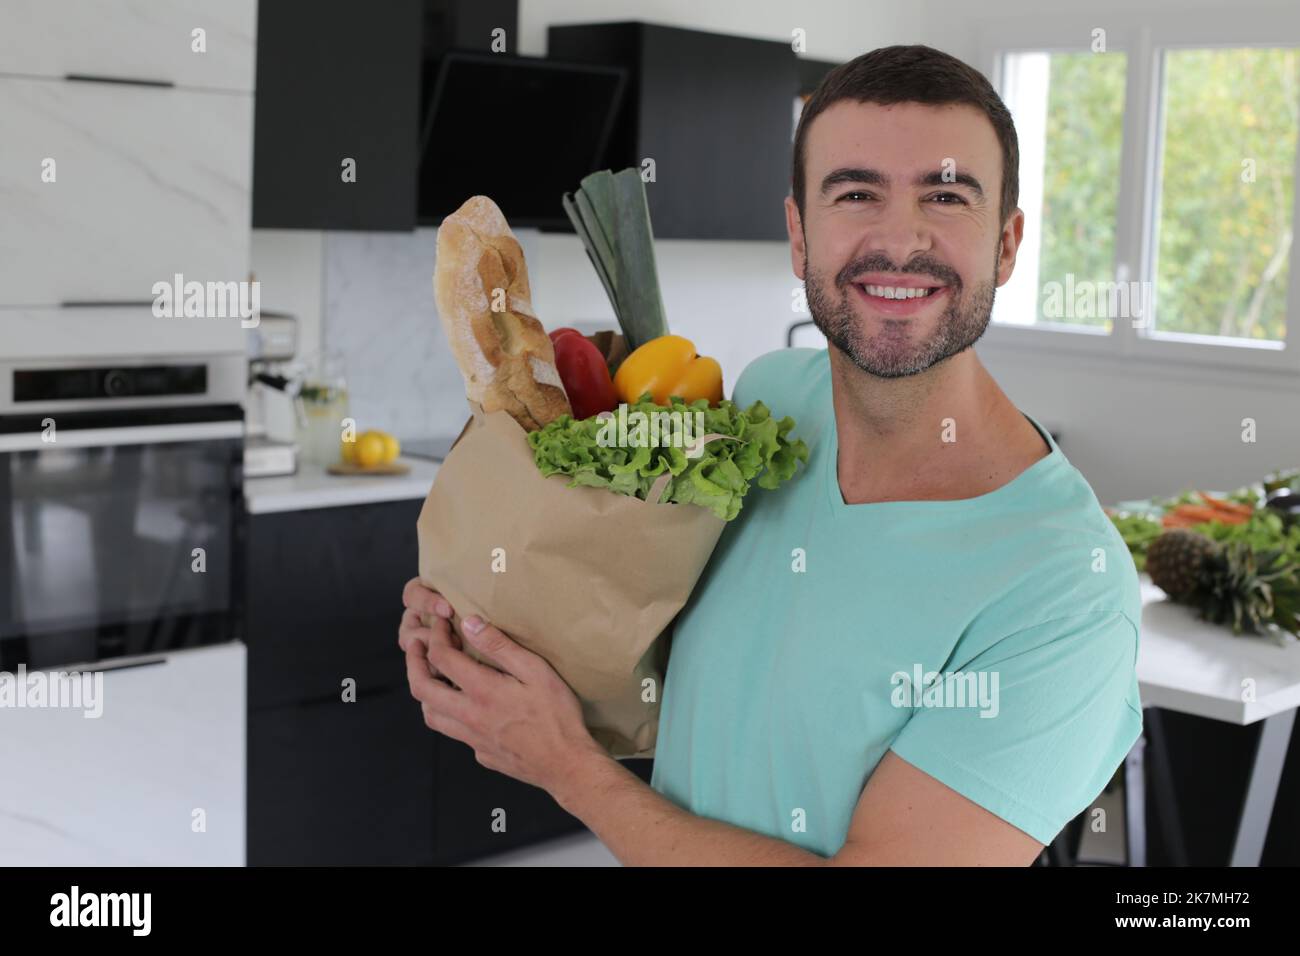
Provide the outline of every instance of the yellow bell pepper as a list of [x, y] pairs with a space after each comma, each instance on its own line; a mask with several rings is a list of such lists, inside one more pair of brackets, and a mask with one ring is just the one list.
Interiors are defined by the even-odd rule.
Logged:
[[723, 396], [721, 365], [714, 359], [698, 355], [692, 342], [678, 335], [665, 335], [648, 341], [625, 358], [614, 376], [614, 385], [621, 402], [634, 403], [645, 392], [650, 392], [656, 404], [667, 405], [669, 397], [675, 395], [689, 403], [704, 397], [712, 405], [719, 403]]

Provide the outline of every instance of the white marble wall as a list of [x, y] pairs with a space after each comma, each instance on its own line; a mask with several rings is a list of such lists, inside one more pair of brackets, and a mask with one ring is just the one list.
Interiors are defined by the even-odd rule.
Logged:
[[[435, 308], [432, 284], [437, 229], [428, 228], [409, 233], [327, 233], [324, 258], [324, 348], [343, 355], [349, 379], [352, 412], [360, 428], [381, 427], [402, 437], [458, 432], [467, 417], [462, 378], [447, 345]], [[671, 330], [693, 339], [701, 352], [719, 358], [728, 390], [746, 363], [761, 354], [784, 345], [785, 328], [798, 317], [791, 312], [791, 291], [798, 284], [790, 269], [788, 246], [775, 242], [660, 241], [656, 245], [660, 281]], [[577, 236], [517, 230], [528, 266], [534, 307], [548, 330], [567, 324], [584, 330], [615, 327], [612, 310]]]
[[327, 232], [324, 247], [323, 344], [325, 351], [342, 357], [348, 381], [351, 413], [360, 428], [381, 428], [403, 437], [457, 432], [465, 417], [463, 381], [440, 329], [433, 298], [432, 281], [436, 229], [424, 229], [411, 233]]

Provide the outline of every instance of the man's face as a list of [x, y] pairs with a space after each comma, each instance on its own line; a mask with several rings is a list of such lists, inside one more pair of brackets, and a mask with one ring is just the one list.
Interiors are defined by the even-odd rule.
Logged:
[[[814, 119], [805, 140], [805, 210], [802, 221], [792, 197], [785, 200], [795, 274], [804, 280], [809, 308], [817, 328], [859, 368], [877, 377], [892, 378], [918, 374], [975, 343], [988, 326], [995, 290], [1010, 277], [1023, 229], [1023, 213], [1016, 209], [1004, 228], [999, 222], [1002, 159], [999, 143], [987, 116], [973, 107], [902, 103], [891, 106], [840, 100]], [[902, 298], [907, 287], [935, 290], [923, 298]]]

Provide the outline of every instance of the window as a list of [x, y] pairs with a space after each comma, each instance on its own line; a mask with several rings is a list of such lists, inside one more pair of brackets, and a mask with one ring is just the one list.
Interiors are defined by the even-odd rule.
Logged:
[[1010, 54], [1004, 62], [1002, 95], [1014, 119], [1020, 144], [1020, 206], [1026, 213], [1025, 231], [1012, 278], [997, 293], [993, 320], [1001, 323], [1091, 326], [1110, 333], [1113, 321], [1106, 303], [1088, 302], [1076, 291], [1114, 278], [1116, 214], [1121, 149], [1126, 59], [1123, 53], [1029, 53]]
[[1159, 210], [1156, 226], [1155, 287], [1157, 307], [1148, 330], [1153, 335], [1176, 333], [1240, 338], [1256, 343], [1283, 343], [1286, 331], [1286, 302], [1293, 223], [1294, 179], [1300, 99], [1300, 49], [1242, 48], [1177, 50], [1164, 55]]
[[1108, 13], [1104, 29], [1086, 19], [990, 21], [983, 30], [983, 67], [1013, 114], [1021, 146], [1020, 205], [1027, 219], [1013, 277], [998, 290], [987, 340], [998, 344], [1090, 351], [1139, 359], [1246, 367], [1294, 374], [1300, 369], [1300, 251], [1293, 237], [1297, 221], [1296, 177], [1300, 136], [1300, 15], [1297, 11], [1217, 19]]

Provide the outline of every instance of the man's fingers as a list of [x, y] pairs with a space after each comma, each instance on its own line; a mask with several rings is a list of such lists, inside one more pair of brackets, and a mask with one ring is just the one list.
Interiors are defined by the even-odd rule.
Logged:
[[404, 610], [399, 624], [398, 635], [398, 644], [403, 651], [407, 650], [408, 642], [418, 637], [420, 631], [424, 629], [418, 612], [409, 608]]
[[[400, 648], [405, 652], [411, 640], [419, 640], [426, 643], [438, 639], [438, 634], [436, 630], [425, 625], [419, 612], [411, 607], [404, 611], [399, 626], [399, 636], [398, 643]], [[435, 621], [442, 620], [434, 617]]]
[[476, 751], [481, 749], [481, 742], [466, 725], [444, 714], [439, 712], [428, 704], [422, 704], [421, 710], [427, 727], [446, 736], [466, 744]]
[[432, 643], [428, 646], [427, 655], [429, 666], [450, 680], [454, 685], [472, 696], [479, 698], [492, 690], [495, 682], [507, 678], [492, 667], [479, 662], [466, 653], [443, 644]]
[[460, 650], [462, 646], [460, 638], [455, 633], [446, 619], [434, 617], [430, 626], [425, 626], [420, 613], [412, 608], [405, 610], [399, 629], [399, 648], [406, 653], [414, 642], [425, 648], [426, 658], [432, 676], [439, 679], [443, 676], [432, 660], [427, 659], [427, 648], [435, 646], [450, 647]]
[[453, 689], [430, 674], [424, 646], [419, 640], [412, 640], [406, 651], [407, 676], [412, 696], [428, 708], [460, 722], [467, 716], [468, 703], [460, 692]]
[[[466, 631], [475, 650], [512, 676], [525, 683], [531, 683], [544, 677], [549, 667], [543, 659], [520, 645], [497, 628], [474, 616], [462, 621], [462, 628]], [[476, 623], [479, 629], [475, 632]]]
[[406, 608], [412, 608], [426, 615], [449, 618], [453, 612], [448, 602], [439, 594], [423, 583], [420, 578], [416, 577], [408, 581], [404, 587], [403, 594], [403, 603]]

